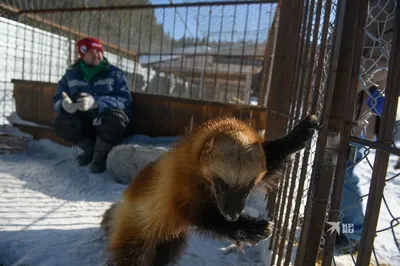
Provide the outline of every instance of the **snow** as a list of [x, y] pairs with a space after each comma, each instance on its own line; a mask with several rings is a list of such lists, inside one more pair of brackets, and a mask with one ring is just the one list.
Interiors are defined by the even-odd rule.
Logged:
[[[374, 242], [374, 250], [376, 255], [376, 259], [373, 252], [371, 256], [370, 265], [400, 265], [400, 251], [397, 247], [395, 237], [400, 244], [400, 227], [395, 225], [399, 224], [400, 210], [398, 203], [400, 199], [400, 174], [400, 170], [393, 169], [399, 157], [390, 154], [389, 165], [387, 169], [386, 180], [394, 178], [388, 181], [387, 180], [384, 190], [384, 197], [387, 204], [382, 200], [381, 205], [380, 212], [376, 231], [379, 231], [383, 229], [389, 229], [377, 233]], [[363, 212], [365, 214], [368, 197], [372, 175], [372, 168], [374, 164], [375, 150], [371, 149], [369, 154], [359, 163], [355, 166], [354, 170], [355, 174], [359, 176], [360, 180], [359, 184], [361, 192], [361, 196], [364, 196], [361, 203]], [[344, 266], [355, 265], [357, 254], [353, 255], [347, 254], [339, 255], [337, 254], [334, 258], [334, 266]], [[400, 141], [396, 136], [396, 146], [399, 147]], [[390, 228], [393, 223], [393, 234]], [[390, 215], [392, 214], [394, 218]]]
[[[390, 214], [390, 211], [395, 218], [400, 216], [400, 208], [398, 204], [400, 197], [400, 177], [396, 177], [386, 182], [386, 185], [384, 189], [384, 195], [387, 205], [382, 201], [380, 210], [380, 214], [377, 227], [377, 231], [390, 227], [393, 219]], [[385, 231], [377, 233], [374, 243], [375, 250], [379, 264], [386, 263], [389, 265], [400, 265], [400, 250], [396, 247], [394, 237], [390, 229]], [[367, 156], [368, 160], [364, 160], [361, 164], [357, 165], [355, 169], [356, 173], [360, 176], [360, 182], [361, 194], [365, 195], [369, 193], [369, 187], [372, 175], [372, 169], [368, 162], [368, 161], [373, 165], [375, 156], [375, 152], [371, 150], [371, 153]], [[393, 177], [400, 174], [400, 170], [393, 169], [396, 164], [399, 157], [391, 154], [386, 179]], [[393, 228], [398, 243], [400, 243], [400, 227], [398, 226]], [[364, 214], [366, 209], [367, 198], [364, 198], [363, 204]], [[393, 222], [393, 225], [398, 224], [399, 220]], [[375, 262], [373, 254], [371, 261]]]
[[[19, 154], [0, 154], [0, 264], [5, 266], [14, 265], [105, 265], [105, 239], [102, 231], [99, 227], [102, 215], [111, 204], [119, 199], [122, 192], [126, 186], [115, 181], [114, 177], [108, 172], [96, 175], [89, 173], [87, 167], [80, 167], [76, 165], [73, 158], [78, 149], [65, 147], [54, 143], [48, 140], [29, 140], [29, 149]], [[252, 247], [246, 247], [244, 254], [231, 249], [223, 250], [232, 243], [222, 242], [205, 238], [195, 235], [190, 235], [189, 245], [178, 265], [268, 265], [264, 262], [269, 261], [268, 240]], [[263, 201], [264, 196], [256, 189], [249, 199], [246, 211], [257, 216], [261, 215], [265, 217], [265, 205]], [[155, 149], [155, 153], [161, 154], [162, 149]]]
[[19, 125], [30, 126], [35, 127], [46, 128], [50, 129], [52, 127], [44, 125], [43, 125], [25, 120], [19, 117], [17, 113], [15, 112], [13, 112], [7, 116], [6, 117], [9, 123], [13, 125]]
[[[78, 148], [65, 147], [47, 140], [34, 140], [27, 134], [19, 132], [17, 129], [6, 127], [4, 132], [28, 137], [29, 149], [22, 153], [0, 155], [0, 265], [5, 266], [23, 263], [29, 265], [104, 265], [105, 257], [105, 238], [99, 226], [103, 212], [113, 203], [118, 200], [126, 185], [116, 181], [115, 172], [110, 171], [96, 175], [89, 173], [87, 167], [78, 167], [74, 161], [74, 156], [79, 152]], [[269, 239], [255, 246], [246, 248], [244, 254], [231, 247], [231, 243], [208, 239], [195, 235], [190, 235], [189, 245], [178, 265], [270, 265]], [[377, 234], [374, 245], [379, 264], [400, 265], [400, 254], [395, 244], [391, 230], [387, 230]], [[169, 147], [158, 147], [154, 145], [137, 144], [124, 147], [136, 150], [132, 157], [135, 162], [136, 171], [140, 170], [145, 164], [161, 155]], [[393, 217], [400, 217], [400, 209], [397, 203], [400, 198], [400, 178], [396, 177], [386, 183], [384, 195]], [[363, 195], [368, 194], [372, 171], [368, 161], [373, 164], [375, 154], [372, 149], [367, 160], [363, 160], [355, 169], [360, 178], [361, 191]], [[259, 190], [255, 190], [247, 203], [245, 211], [254, 216], [266, 217], [264, 196]], [[382, 202], [378, 226], [378, 230], [389, 227], [393, 219], [384, 202]], [[352, 259], [350, 255], [335, 256], [335, 265], [353, 265]], [[387, 178], [394, 176], [400, 172], [393, 168], [399, 157], [392, 155], [390, 159]], [[400, 243], [400, 227], [394, 227], [394, 234]], [[134, 140], [139, 143], [148, 141], [145, 137], [139, 136]], [[363, 205], [365, 211], [367, 198], [364, 198]], [[372, 256], [371, 263], [376, 262]], [[128, 139], [123, 143], [129, 143]]]

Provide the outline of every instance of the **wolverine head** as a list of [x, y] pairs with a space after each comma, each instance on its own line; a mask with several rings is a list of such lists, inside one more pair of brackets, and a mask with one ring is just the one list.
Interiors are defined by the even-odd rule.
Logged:
[[265, 158], [261, 145], [256, 141], [248, 136], [244, 133], [239, 131], [238, 133], [222, 134], [214, 136], [205, 142], [201, 156], [201, 169], [202, 175], [208, 182], [211, 186], [211, 190], [215, 197], [218, 208], [227, 221], [236, 221], [244, 208], [246, 200], [253, 186], [259, 182], [266, 173]]

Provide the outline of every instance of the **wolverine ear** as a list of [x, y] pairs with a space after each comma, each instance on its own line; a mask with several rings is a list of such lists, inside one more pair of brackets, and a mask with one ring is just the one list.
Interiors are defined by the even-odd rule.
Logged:
[[201, 157], [200, 157], [202, 161], [209, 157], [210, 157], [210, 155], [212, 151], [214, 142], [214, 138], [212, 138], [208, 140], [204, 145], [202, 150]]

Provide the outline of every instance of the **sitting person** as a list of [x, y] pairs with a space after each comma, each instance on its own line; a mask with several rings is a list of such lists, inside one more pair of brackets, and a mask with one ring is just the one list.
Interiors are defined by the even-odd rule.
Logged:
[[58, 114], [54, 121], [55, 133], [62, 138], [73, 143], [82, 149], [83, 153], [77, 156], [77, 163], [81, 166], [88, 165], [91, 173], [100, 173], [105, 171], [107, 155], [112, 148], [120, 143], [131, 118], [131, 96], [126, 77], [122, 70], [108, 62], [104, 56], [102, 44], [96, 38], [85, 38], [78, 41], [77, 45], [80, 57], [76, 63], [69, 67], [63, 77], [58, 83], [58, 88], [53, 100], [55, 110]]

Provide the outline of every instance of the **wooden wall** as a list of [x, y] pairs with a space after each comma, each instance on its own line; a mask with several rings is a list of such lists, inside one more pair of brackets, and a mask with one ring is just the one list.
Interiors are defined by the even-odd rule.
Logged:
[[[164, 96], [147, 94], [132, 92], [133, 117], [131, 125], [129, 129], [129, 135], [136, 134], [142, 134], [150, 136], [176, 136], [182, 134], [185, 128], [190, 128], [191, 125], [201, 123], [211, 118], [221, 116], [236, 117], [246, 122], [254, 128], [258, 130], [263, 137], [265, 133], [267, 112], [264, 107], [233, 104], [228, 104]], [[16, 111], [20, 118], [43, 125], [51, 126], [51, 121], [56, 115], [53, 106], [52, 98], [55, 93], [58, 84], [23, 80], [11, 80], [14, 84], [14, 94], [16, 105]], [[59, 138], [48, 135], [55, 134], [51, 132], [36, 134], [30, 130], [31, 135], [32, 134], [39, 139], [44, 136], [60, 143]]]

